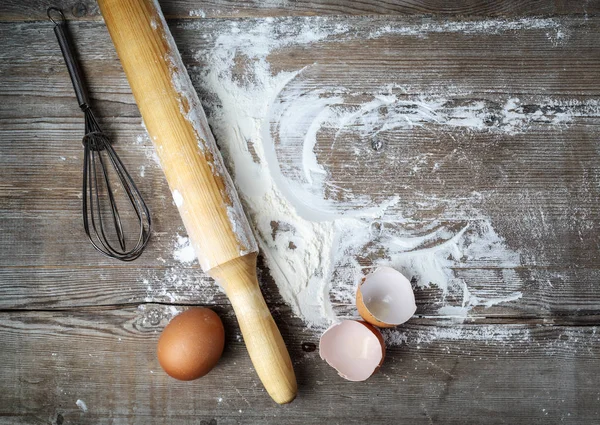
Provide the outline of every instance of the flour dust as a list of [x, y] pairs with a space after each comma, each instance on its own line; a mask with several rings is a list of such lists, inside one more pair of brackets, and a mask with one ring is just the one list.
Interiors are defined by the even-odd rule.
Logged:
[[[600, 110], [599, 104], [539, 97], [534, 108], [515, 96], [506, 96], [502, 101], [474, 100], [458, 87], [415, 96], [399, 84], [389, 84], [359, 93], [353, 88], [310, 80], [311, 66], [274, 72], [268, 57], [288, 46], [311, 46], [357, 39], [371, 39], [386, 36], [427, 38], [431, 33], [456, 32], [467, 34], [546, 30], [551, 46], [568, 39], [569, 34], [553, 19], [495, 20], [396, 26], [383, 23], [380, 29], [345, 26], [327, 18], [297, 18], [293, 25], [289, 18], [223, 22], [209, 39], [209, 48], [195, 53], [203, 68], [188, 68], [195, 87], [201, 88], [210, 123], [256, 234], [266, 264], [283, 298], [309, 327], [321, 329], [342, 317], [356, 315], [353, 306], [356, 285], [366, 272], [379, 265], [393, 266], [412, 280], [417, 290], [436, 287], [438, 295], [436, 316], [464, 320], [473, 307], [488, 307], [521, 299], [523, 282], [493, 291], [480, 289], [480, 285], [457, 272], [474, 264], [510, 268], [521, 266], [521, 254], [509, 248], [479, 204], [485, 193], [473, 192], [457, 198], [420, 194], [417, 207], [439, 212], [436, 217], [422, 221], [405, 199], [390, 190], [387, 198], [379, 199], [341, 187], [333, 179], [316, 148], [354, 138], [362, 143], [352, 149], [381, 145], [377, 138], [400, 132], [411, 132], [425, 127], [445, 132], [490, 132], [508, 137], [527, 131], [533, 123], [565, 127], [578, 117]], [[415, 172], [427, 162], [427, 154], [403, 158], [387, 158], [379, 152], [379, 161], [410, 161]], [[173, 253], [178, 262], [189, 263], [191, 254], [186, 251], [184, 237], [179, 237]], [[181, 23], [183, 29], [194, 30], [203, 22]], [[388, 335], [388, 340], [402, 339], [401, 335]], [[432, 163], [430, 170], [434, 173], [441, 165]]]

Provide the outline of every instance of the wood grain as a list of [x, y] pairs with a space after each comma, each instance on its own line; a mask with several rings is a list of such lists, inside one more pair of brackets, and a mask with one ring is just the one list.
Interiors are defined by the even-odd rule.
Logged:
[[[317, 338], [296, 320], [287, 319], [278, 321], [298, 370], [299, 398], [283, 410], [268, 399], [252, 369], [233, 317], [226, 309], [218, 309], [226, 328], [226, 350], [218, 366], [200, 381], [176, 382], [160, 370], [155, 353], [158, 333], [170, 318], [172, 306], [142, 305], [137, 307], [110, 310], [86, 309], [50, 312], [17, 312], [0, 314], [0, 339], [3, 343], [0, 359], [3, 390], [0, 407], [0, 423], [60, 423], [100, 423], [207, 423], [234, 424], [238, 423], [289, 424], [313, 423], [317, 420], [335, 424], [358, 423], [389, 424], [399, 420], [414, 423], [477, 423], [485, 416], [490, 423], [546, 423], [550, 422], [593, 423], [599, 420], [596, 376], [600, 371], [597, 359], [600, 353], [595, 327], [574, 327], [511, 325], [498, 328], [467, 325], [407, 325], [402, 330], [408, 343], [389, 347], [382, 370], [362, 385], [345, 381], [319, 358], [317, 351], [303, 351]], [[76, 400], [83, 400], [89, 409], [86, 413], [77, 408]], [[469, 400], [469, 408], [457, 409], [465, 400]]]
[[[368, 1], [334, 0], [278, 2], [222, 0], [201, 1], [189, 0], [161, 0], [160, 4], [168, 18], [220, 18], [229, 17], [233, 18], [287, 16], [344, 15], [362, 15], [427, 14], [465, 16], [492, 16], [509, 17], [563, 15], [583, 15], [592, 16], [600, 13], [600, 2], [596, 0], [577, 2], [545, 0], [508, 0], [491, 2], [483, 0], [460, 0], [449, 2], [442, 0], [418, 0]], [[0, 21], [25, 21], [46, 19], [47, 2], [32, 0], [25, 3], [15, 0], [6, 0], [0, 7]], [[56, 0], [52, 4], [66, 11], [68, 19], [100, 19], [100, 13], [96, 2], [92, 0]]]
[[[199, 94], [211, 115], [212, 96], [200, 79], [219, 35], [235, 21], [240, 31], [249, 31], [258, 21], [247, 17], [284, 16], [290, 31], [316, 22], [309, 14], [332, 15], [320, 22], [326, 32], [337, 25], [352, 27], [352, 33], [306, 46], [286, 45], [268, 56], [272, 72], [305, 70], [288, 88], [310, 91], [342, 86], [351, 95], [346, 108], [362, 103], [391, 83], [404, 89], [400, 97], [407, 102], [442, 94], [447, 102], [440, 112], [452, 114], [458, 106], [482, 103], [482, 112], [490, 114], [491, 129], [481, 131], [450, 129], [429, 124], [385, 136], [383, 149], [377, 152], [351, 134], [343, 134], [332, 147], [330, 132], [321, 132], [314, 152], [341, 192], [342, 205], [353, 206], [342, 193], [367, 194], [378, 202], [399, 193], [406, 201], [401, 210], [416, 219], [414, 234], [427, 231], [433, 223], [452, 230], [488, 217], [509, 250], [519, 253], [519, 262], [507, 265], [485, 258], [467, 259], [452, 271], [475, 291], [488, 295], [522, 291], [522, 299], [489, 307], [476, 306], [461, 325], [438, 314], [440, 293], [437, 287], [416, 287], [417, 315], [405, 326], [385, 336], [390, 342], [382, 372], [361, 385], [342, 381], [317, 355], [318, 332], [306, 328], [283, 301], [263, 265], [258, 276], [268, 304], [290, 350], [299, 385], [299, 398], [283, 410], [270, 401], [253, 372], [227, 298], [195, 264], [182, 264], [171, 257], [178, 235], [186, 234], [143, 128], [126, 80], [94, 3], [83, 1], [71, 26], [101, 121], [150, 204], [157, 227], [146, 253], [129, 268], [110, 262], [93, 251], [80, 228], [81, 137], [84, 125], [49, 23], [28, 21], [44, 20], [47, 3], [5, 1], [0, 8], [0, 216], [0, 424], [173, 423], [225, 424], [362, 423], [599, 423], [598, 391], [600, 302], [600, 223], [599, 112], [591, 106], [599, 98], [600, 49], [599, 2], [549, 1], [412, 1], [400, 2], [210, 2], [160, 2], [170, 18], [181, 18], [201, 9], [209, 19], [173, 19], [169, 24]], [[188, 384], [172, 381], [160, 371], [154, 352], [158, 333], [172, 314], [187, 305], [211, 305], [226, 322], [227, 348], [220, 365], [204, 379]], [[499, 119], [507, 99], [520, 98], [526, 129], [511, 132]], [[475, 204], [485, 215], [464, 217], [460, 207], [427, 207], [422, 200], [441, 195]], [[567, 105], [568, 122], [560, 126], [535, 116], [540, 110], [556, 111], [556, 104]], [[277, 153], [285, 173], [293, 174], [299, 152], [279, 147]], [[356, 315], [352, 303], [334, 300], [339, 315]], [[431, 153], [415, 172], [413, 163], [389, 158], [416, 158]], [[370, 36], [386, 28], [414, 30], [413, 34], [384, 33]], [[489, 30], [507, 22], [519, 22], [513, 30]], [[88, 413], [76, 407], [76, 400], [86, 401]], [[70, 12], [76, 2], [56, 2]], [[361, 265], [369, 267], [376, 258], [360, 258]], [[469, 197], [473, 191], [485, 194], [476, 201]], [[476, 29], [482, 20], [489, 29]]]
[[[336, 184], [358, 195], [367, 194], [379, 201], [394, 193], [417, 202], [419, 194], [437, 195], [443, 183], [445, 196], [462, 197], [477, 189], [490, 193], [482, 204], [511, 248], [523, 253], [523, 263], [511, 277], [495, 264], [468, 262], [456, 273], [478, 284], [482, 291], [493, 290], [501, 283], [525, 281], [523, 301], [512, 307], [481, 308], [481, 314], [511, 317], [518, 314], [544, 318], [555, 313], [587, 315], [599, 303], [597, 290], [598, 191], [581, 191], [584, 176], [597, 176], [596, 137], [599, 119], [595, 113], [584, 113], [567, 127], [533, 123], [526, 133], [512, 135], [482, 132], [466, 137], [417, 129], [389, 140], [382, 154], [366, 150], [360, 159], [351, 154], [357, 141], [351, 137], [339, 140], [334, 150], [326, 142], [331, 136], [324, 133], [315, 149]], [[0, 145], [3, 166], [10, 185], [3, 187], [5, 242], [0, 260], [8, 279], [25, 279], [32, 266], [48, 271], [48, 285], [59, 285], [60, 276], [49, 272], [55, 268], [85, 268], [105, 276], [97, 291], [88, 291], [88, 298], [78, 295], [77, 281], [71, 278], [62, 284], [66, 295], [55, 299], [20, 293], [32, 305], [62, 306], [137, 302], [149, 295], [143, 278], [129, 272], [124, 278], [132, 289], [122, 293], [110, 289], [111, 281], [120, 281], [123, 271], [102, 257], [94, 255], [77, 224], [80, 212], [81, 117], [71, 93], [70, 81], [52, 38], [40, 39], [39, 34], [50, 30], [46, 24], [31, 23], [14, 32], [12, 23], [0, 25], [0, 35], [14, 48], [5, 52], [0, 67], [6, 83], [0, 89], [6, 101], [0, 104], [3, 137], [13, 143]], [[318, 43], [310, 49], [282, 48], [269, 58], [274, 72], [298, 69], [317, 62], [299, 81], [310, 89], [337, 84], [357, 93], [376, 92], [379, 87], [398, 80], [410, 82], [412, 94], [432, 92], [428, 82], [462, 84], [472, 93], [455, 96], [454, 102], [496, 101], [519, 95], [524, 104], [539, 105], [551, 98], [585, 100], [598, 94], [592, 76], [600, 72], [600, 56], [586, 54], [583, 72], [559, 72], [568, 63], [579, 62], [584, 52], [596, 52], [600, 20], [563, 19], [559, 27], [570, 34], [564, 45], [554, 46], [545, 29], [496, 34], [478, 33], [475, 38], [486, 54], [469, 54], [464, 45], [474, 47], [474, 36], [454, 33], [429, 34], [427, 38], [386, 36], [357, 43], [351, 38], [332, 43]], [[95, 23], [79, 23], [72, 26], [102, 124], [115, 136], [116, 146], [127, 166], [137, 174], [143, 194], [150, 200], [157, 229], [147, 253], [135, 263], [146, 269], [160, 265], [157, 277], [176, 273], [177, 264], [169, 255], [182, 228], [168, 188], [152, 155], [152, 146], [140, 124], [140, 118], [105, 28]], [[171, 26], [187, 66], [197, 72], [210, 64], [202, 53], [213, 47], [202, 35], [214, 33], [222, 23], [210, 21], [201, 28], [182, 21]], [[447, 160], [442, 177], [427, 171], [414, 175], [410, 165], [380, 159], [434, 152], [430, 165], [458, 149], [463, 153]], [[367, 32], [373, 27], [421, 25], [413, 18], [340, 18], [326, 25], [350, 22], [357, 32]], [[430, 218], [447, 215], [445, 225], [451, 227], [465, 224], [454, 212], [428, 211], [423, 207], [411, 210], [426, 224]], [[543, 70], [515, 75], [513, 63], [521, 57], [555, 65]], [[435, 292], [423, 290], [421, 300], [423, 314], [435, 314]], [[19, 297], [20, 284], [7, 290], [4, 306], [9, 309]], [[352, 66], [341, 64], [335, 51], [344, 48], [354, 52]], [[394, 58], [389, 47], [402, 40], [400, 59], [381, 62], [379, 57]], [[280, 151], [283, 167], [296, 161], [294, 152]], [[382, 172], [393, 177], [385, 184], [371, 185]], [[463, 64], [464, 73], [446, 68], [448, 62]], [[475, 157], [469, 167], [461, 160], [466, 153]], [[166, 301], [167, 295], [150, 295], [150, 301]], [[493, 78], [480, 79], [464, 77], [494, 73]], [[435, 54], [434, 60], [425, 59], [424, 48]], [[209, 97], [196, 77], [196, 90]], [[559, 180], [552, 164], [561, 164]], [[579, 229], [586, 229], [587, 238], [579, 239]], [[22, 168], [25, 157], [34, 167]], [[54, 177], [48, 180], [47, 169], [52, 168]], [[406, 151], [407, 140], [416, 150]], [[421, 74], [429, 66], [431, 77]], [[412, 189], [402, 189], [409, 181]], [[367, 71], [372, 78], [361, 78]], [[524, 219], [514, 221], [515, 214]]]

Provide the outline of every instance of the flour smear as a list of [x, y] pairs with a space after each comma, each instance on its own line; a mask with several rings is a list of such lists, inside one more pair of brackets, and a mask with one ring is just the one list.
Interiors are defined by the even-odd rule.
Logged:
[[[379, 265], [391, 266], [405, 274], [417, 288], [437, 288], [439, 296], [437, 316], [463, 320], [475, 306], [487, 307], [520, 299], [523, 283], [518, 276], [511, 276], [511, 286], [478, 291], [477, 283], [461, 276], [460, 270], [470, 264], [488, 264], [508, 270], [521, 265], [521, 254], [510, 249], [494, 228], [490, 218], [478, 206], [485, 193], [474, 192], [456, 199], [420, 194], [419, 205], [439, 212], [439, 218], [421, 221], [406, 213], [406, 201], [391, 191], [387, 199], [377, 199], [336, 186], [316, 150], [327, 133], [332, 148], [337, 141], [351, 136], [363, 142], [358, 150], [381, 135], [430, 127], [443, 131], [492, 132], [507, 136], [525, 132], [532, 123], [541, 122], [555, 126], [568, 125], [576, 116], [599, 110], [598, 104], [566, 103], [559, 99], [540, 99], [544, 107], [531, 111], [516, 96], [508, 96], [499, 104], [483, 100], [453, 101], [452, 93], [464, 94], [459, 87], [414, 96], [398, 84], [389, 84], [363, 93], [338, 85], [309, 84], [307, 75], [317, 64], [289, 71], [273, 71], [268, 57], [288, 46], [313, 46], [352, 40], [374, 39], [385, 36], [427, 38], [431, 33], [456, 32], [467, 34], [501, 33], [519, 30], [545, 31], [551, 47], [570, 36], [552, 19], [466, 21], [458, 23], [426, 23], [419, 25], [383, 25], [378, 29], [342, 25], [330, 18], [267, 18], [242, 22], [230, 21], [221, 23], [205, 50], [196, 52], [196, 59], [205, 64], [202, 68], [189, 70], [192, 80], [205, 94], [203, 102], [209, 113], [209, 120], [256, 235], [268, 268], [283, 298], [309, 327], [320, 330], [339, 318], [356, 315], [353, 305], [356, 285], [365, 273]], [[183, 252], [184, 239], [179, 237], [175, 254], [182, 262], [190, 262], [189, 252]], [[398, 160], [412, 161], [416, 173], [427, 161], [427, 154]], [[195, 21], [179, 24], [185, 29], [194, 30], [204, 23]], [[363, 155], [379, 155], [380, 161], [395, 160], [371, 149]], [[282, 160], [282, 152], [292, 155], [292, 160]], [[440, 164], [432, 164], [431, 171], [436, 171]]]

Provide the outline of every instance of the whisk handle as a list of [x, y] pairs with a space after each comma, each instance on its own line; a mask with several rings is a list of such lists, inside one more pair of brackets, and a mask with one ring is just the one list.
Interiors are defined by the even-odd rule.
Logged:
[[63, 56], [69, 73], [80, 108], [84, 110], [89, 106], [89, 100], [87, 90], [84, 82], [83, 75], [72, 44], [69, 35], [65, 19], [60, 9], [54, 8], [49, 8], [48, 13], [49, 17], [52, 10], [56, 11], [61, 14], [61, 19], [59, 21], [49, 18], [55, 23], [54, 30], [57, 39]]

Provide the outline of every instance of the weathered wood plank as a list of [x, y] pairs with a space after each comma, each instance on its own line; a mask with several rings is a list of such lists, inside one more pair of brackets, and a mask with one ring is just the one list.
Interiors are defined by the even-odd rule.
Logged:
[[[580, 112], [573, 106], [573, 123], [552, 126], [534, 117], [550, 96], [561, 101], [584, 101], [599, 94], [595, 78], [600, 69], [600, 57], [597, 53], [600, 19], [569, 19], [508, 31], [458, 31], [440, 21], [416, 18], [333, 18], [319, 25], [332, 26], [349, 23], [357, 34], [305, 47], [291, 45], [280, 49], [268, 58], [274, 72], [294, 70], [313, 64], [298, 81], [308, 90], [342, 86], [366, 99], [388, 83], [410, 81], [404, 100], [436, 91], [441, 83], [462, 87], [467, 93], [457, 93], [448, 101], [460, 104], [486, 103], [483, 112], [502, 112], [495, 105], [517, 94], [530, 109], [522, 115], [532, 123], [521, 133], [455, 131], [439, 130], [427, 125], [388, 136], [384, 150], [375, 154], [368, 148], [354, 154], [358, 141], [351, 134], [338, 138], [335, 147], [331, 145], [332, 134], [322, 134], [315, 150], [335, 184], [357, 195], [367, 194], [377, 201], [396, 193], [408, 201], [399, 208], [421, 218], [423, 227], [435, 217], [451, 228], [465, 222], [456, 212], [412, 206], [425, 194], [451, 198], [468, 197], [473, 190], [487, 194], [479, 201], [510, 248], [521, 254], [521, 264], [513, 270], [492, 261], [468, 260], [454, 272], [485, 294], [508, 288], [523, 292], [523, 299], [508, 305], [473, 309], [474, 317], [511, 317], [548, 318], [564, 314], [567, 320], [582, 320], [597, 309], [599, 198], [596, 182], [599, 117], [593, 110]], [[3, 308], [29, 308], [148, 302], [224, 302], [212, 286], [169, 288], [167, 292], [148, 291], [145, 281], [160, 282], [180, 274], [189, 282], [207, 283], [198, 271], [181, 265], [171, 259], [176, 233], [184, 234], [181, 223], [140, 122], [140, 118], [104, 26], [85, 22], [72, 25], [103, 126], [113, 135], [125, 163], [135, 175], [154, 212], [156, 235], [135, 269], [125, 269], [98, 255], [84, 238], [80, 223], [81, 136], [83, 124], [63, 62], [48, 24], [0, 24], [0, 33], [7, 42], [1, 47], [0, 122], [0, 163], [3, 169], [0, 260], [2, 278], [11, 284], [2, 287]], [[209, 97], [197, 75], [210, 65], [210, 58], [196, 52], [209, 52], [217, 41], [202, 36], [218, 33], [228, 21], [211, 20], [200, 26], [183, 21], [172, 26], [200, 94]], [[418, 294], [421, 315], [435, 315], [436, 289], [423, 289]], [[415, 29], [416, 35], [390, 34], [369, 38], [370, 31], [389, 27]], [[384, 158], [418, 157], [426, 152], [434, 152], [417, 173], [412, 162], [388, 161]], [[296, 162], [298, 152], [279, 150], [283, 166]], [[547, 32], [561, 30], [569, 37], [556, 44]], [[299, 18], [288, 21], [291, 26], [311, 25], [311, 19]], [[257, 22], [239, 22], [240, 31], [250, 31]], [[431, 173], [432, 166], [445, 160], [439, 173]], [[390, 177], [387, 182], [374, 185], [382, 173]], [[41, 279], [42, 291], [33, 290]], [[515, 69], [514, 62], [529, 64]]]
[[[209, 423], [230, 424], [360, 423], [385, 424], [400, 421], [414, 423], [477, 423], [485, 416], [491, 423], [594, 423], [600, 419], [599, 392], [595, 378], [600, 371], [597, 359], [600, 354], [596, 327], [525, 326], [517, 325], [494, 327], [477, 325], [425, 326], [409, 324], [396, 333], [396, 338], [404, 338], [407, 343], [389, 348], [382, 370], [364, 383], [351, 383], [343, 380], [319, 358], [318, 351], [307, 352], [302, 349], [304, 343], [315, 343], [318, 337], [284, 314], [274, 312], [294, 361], [299, 383], [299, 397], [290, 405], [283, 408], [275, 405], [263, 390], [252, 369], [234, 320], [228, 308], [217, 309], [225, 323], [227, 339], [225, 354], [216, 369], [199, 381], [179, 382], [167, 377], [160, 369], [155, 356], [158, 333], [177, 307], [145, 305], [128, 309], [0, 313], [0, 339], [4, 347], [0, 352], [0, 378], [4, 385], [0, 402], [0, 423], [61, 423], [65, 424], [110, 423]], [[77, 400], [84, 401], [88, 410], [84, 413], [76, 404]]]
[[[214, 282], [203, 274], [198, 266], [169, 265], [148, 267], [76, 267], [70, 267], [0, 268], [0, 308], [5, 310], [20, 309], [30, 310], [123, 305], [133, 305], [146, 302], [155, 302], [169, 304], [203, 304], [219, 306], [228, 305], [227, 299]], [[523, 269], [516, 272], [512, 269], [454, 269], [456, 277], [470, 283], [473, 291], [501, 295], [502, 291], [521, 290], [523, 294], [522, 298], [511, 303], [476, 307], [469, 312], [469, 321], [476, 323], [512, 323], [520, 319], [532, 323], [553, 323], [561, 325], [589, 324], [597, 320], [599, 300], [597, 283], [600, 279], [600, 271], [596, 269]], [[417, 307], [416, 318], [427, 324], [443, 315], [439, 313], [440, 290], [433, 285], [431, 288], [415, 288]], [[269, 277], [268, 271], [263, 268], [260, 280], [268, 305], [281, 307], [285, 305], [276, 286]], [[334, 306], [341, 317], [356, 316], [355, 305], [347, 301]], [[521, 287], [523, 278], [519, 274], [529, 277], [528, 286]], [[446, 301], [454, 301], [449, 296]]]
[[[24, 200], [37, 193], [25, 184], [22, 190], [11, 191], [11, 201], [3, 214], [0, 281], [6, 282], [0, 289], [2, 307], [9, 308], [63, 307], [80, 305], [119, 304], [144, 301], [179, 302], [196, 302], [213, 298], [219, 293], [203, 276], [199, 269], [184, 266], [173, 258], [178, 234], [185, 234], [168, 193], [163, 195], [164, 202], [153, 202], [151, 206], [156, 217], [156, 232], [145, 254], [137, 261], [134, 267], [118, 264], [97, 254], [89, 244], [81, 228], [80, 200], [76, 191], [71, 192], [71, 201], [65, 203], [64, 196], [70, 192], [60, 189], [39, 193], [39, 206], [33, 206]], [[467, 260], [454, 269], [455, 277], [464, 279], [472, 288], [482, 292], [500, 294], [501, 290], [520, 291], [524, 294], [522, 300], [503, 306], [474, 309], [472, 315], [495, 316], [552, 317], [557, 314], [572, 315], [586, 315], [595, 310], [600, 303], [600, 295], [597, 290], [598, 273], [594, 237], [589, 239], [590, 249], [586, 251], [586, 243], [565, 244], [571, 237], [570, 220], [557, 214], [553, 236], [526, 238], [520, 236], [527, 230], [517, 227], [510, 240], [513, 245], [524, 252], [530, 264], [513, 269], [500, 266], [495, 260], [480, 263], [479, 259]], [[418, 290], [419, 314], [435, 315], [440, 294], [433, 290]], [[273, 286], [266, 292], [276, 294], [278, 290]], [[368, 267], [370, 260], [364, 259], [363, 264]], [[31, 209], [28, 213], [21, 212], [25, 208]], [[590, 269], [582, 269], [587, 264]], [[150, 199], [162, 199], [155, 196]]]
[[149, 302], [188, 304], [210, 304], [214, 305], [227, 304], [226, 298], [216, 284], [202, 273], [199, 267], [169, 266], [161, 267], [157, 265], [151, 267], [89, 267], [25, 268], [21, 269], [9, 268], [0, 268], [0, 281], [4, 283], [0, 286], [1, 309], [42, 309], [67, 308], [77, 306], [104, 306], [130, 304]]
[[[471, 20], [411, 17], [332, 17], [327, 19], [315, 18], [286, 18], [269, 25], [287, 27], [289, 44], [278, 49], [269, 56], [272, 71], [299, 70], [308, 66], [301, 76], [322, 86], [336, 85], [352, 90], [372, 91], [393, 82], [403, 87], [406, 94], [433, 93], [455, 88], [457, 93], [528, 94], [534, 96], [568, 95], [597, 96], [599, 91], [594, 78], [599, 69], [598, 46], [600, 18], [535, 19], [531, 21]], [[17, 24], [1, 23], [0, 34], [6, 42], [0, 65], [3, 73], [2, 95], [70, 96], [70, 82], [49, 23]], [[90, 81], [92, 98], [99, 101], [129, 102], [132, 97], [119, 98], [115, 95], [130, 92], [105, 27], [100, 23], [78, 22], [71, 25], [86, 76]], [[187, 66], [197, 75], [210, 66], [210, 54], [221, 33], [249, 34], [262, 20], [239, 21], [220, 19], [199, 23], [189, 20], [178, 20], [171, 23], [171, 28]], [[328, 33], [341, 26], [348, 30], [308, 45], [293, 44], [293, 35], [306, 26]], [[65, 111], [60, 109], [51, 116]], [[120, 111], [110, 110], [111, 115]]]
[[[8, 1], [0, 4], [0, 22], [0, 48], [0, 311], [0, 424], [173, 423], [225, 424], [360, 423], [596, 423], [600, 421], [599, 363], [600, 271], [600, 168], [598, 164], [600, 121], [598, 109], [600, 60], [600, 1], [576, 2], [534, 0], [494, 2], [477, 1], [313, 2], [161, 1], [169, 17], [216, 18], [175, 20], [169, 23], [210, 115], [212, 94], [203, 87], [201, 75], [209, 66], [218, 35], [235, 29], [243, 36], [265, 20], [239, 17], [298, 16], [271, 21], [291, 40], [298, 29], [348, 27], [346, 32], [309, 45], [286, 44], [268, 56], [271, 72], [305, 70], [285, 88], [312, 92], [343, 88], [348, 96], [341, 108], [354, 108], [392, 84], [399, 99], [408, 104], [446, 97], [436, 113], [453, 120], [462, 106], [487, 115], [485, 130], [439, 127], [426, 120], [410, 131], [383, 132], [384, 148], [376, 152], [352, 133], [323, 128], [314, 151], [342, 194], [367, 195], [378, 202], [398, 193], [405, 201], [396, 208], [417, 220], [410, 234], [417, 234], [433, 224], [451, 229], [489, 219], [518, 260], [505, 264], [493, 258], [467, 258], [451, 271], [476, 295], [504, 296], [519, 290], [523, 297], [510, 303], [474, 307], [461, 325], [439, 313], [440, 290], [434, 286], [416, 288], [418, 314], [409, 324], [387, 333], [388, 355], [380, 373], [361, 385], [344, 381], [303, 343], [317, 344], [319, 335], [295, 318], [263, 266], [260, 282], [293, 357], [301, 391], [293, 405], [277, 408], [266, 395], [250, 364], [226, 298], [196, 267], [172, 259], [177, 234], [183, 234], [182, 225], [141, 124], [138, 112], [104, 26], [96, 21], [71, 23], [99, 117], [152, 206], [157, 230], [146, 253], [131, 266], [110, 262], [91, 249], [80, 228], [80, 197], [82, 120], [49, 23], [17, 21], [44, 20], [47, 3]], [[155, 355], [157, 335], [172, 314], [189, 304], [211, 305], [222, 315], [227, 331], [227, 350], [218, 367], [202, 380], [190, 383], [174, 382], [160, 371]], [[59, 1], [55, 3], [81, 20], [100, 20], [95, 2]], [[293, 177], [299, 151], [278, 146], [277, 151], [284, 172]], [[511, 109], [524, 123], [514, 131], [507, 127], [504, 105], [518, 96], [521, 106]], [[422, 201], [432, 196], [468, 200], [447, 208]], [[418, 16], [298, 17], [310, 15], [439, 14], [437, 18]], [[357, 314], [350, 300], [332, 300], [341, 316]], [[464, 215], [462, 207], [475, 203], [483, 215]], [[377, 258], [358, 259], [367, 268]], [[87, 413], [76, 405], [77, 399], [86, 402]], [[487, 16], [482, 21], [454, 16]], [[527, 17], [509, 21], [490, 17]], [[567, 117], [561, 124], [555, 114]]]
[[[345, 0], [320, 0], [316, 1], [302, 0], [292, 2], [217, 0], [206, 1], [190, 0], [179, 1], [173, 0], [161, 0], [160, 4], [167, 18], [191, 17], [196, 18], [219, 18], [228, 17], [239, 18], [250, 17], [336, 15], [357, 15], [430, 14], [456, 16], [496, 16], [507, 17], [565, 15], [594, 15], [600, 12], [600, 2], [593, 0], [582, 2], [539, 0], [508, 0], [492, 2], [481, 0], [464, 0], [449, 2], [441, 0], [405, 0], [360, 2]], [[25, 3], [15, 0], [6, 0], [0, 7], [0, 21], [26, 21], [46, 19], [46, 11], [48, 3], [37, 0], [29, 1]], [[66, 13], [68, 19], [99, 19], [100, 12], [95, 1], [91, 0], [76, 1], [72, 0], [56, 0], [52, 4], [63, 9]]]
[[[91, 265], [114, 266], [114, 262], [95, 253], [83, 231], [79, 193], [59, 187], [42, 193], [52, 199], [35, 201], [39, 206], [30, 212], [19, 215], [18, 211], [27, 202], [20, 198], [9, 202], [12, 209], [4, 212], [1, 228], [3, 232], [0, 267], [70, 266], [75, 267]], [[598, 241], [596, 235], [598, 223], [587, 218], [580, 223], [575, 219], [569, 220], [562, 208], [569, 212], [568, 199], [551, 204], [532, 204], [530, 208], [543, 208], [546, 218], [555, 221], [547, 233], [537, 234], [531, 230], [531, 226], [541, 226], [541, 219], [530, 218], [531, 223], [511, 223], [514, 212], [509, 205], [502, 209], [492, 210], [491, 215], [499, 217], [493, 224], [505, 235], [509, 245], [520, 258], [523, 267], [537, 268], [556, 267], [565, 270], [574, 267], [597, 268], [596, 248]], [[178, 235], [186, 235], [170, 199], [163, 204], [156, 197], [150, 204], [153, 212], [157, 217], [154, 235], [147, 253], [136, 263], [145, 267], [161, 264], [165, 261], [172, 262]], [[502, 266], [502, 259], [472, 257], [461, 262], [458, 268], [490, 268], [519, 267], [520, 263]], [[468, 219], [441, 219], [436, 223], [449, 228], [460, 228], [470, 223], [477, 223]], [[23, 190], [11, 190], [11, 196], [31, 196], [41, 192]], [[584, 204], [575, 206], [571, 210], [583, 211], [587, 214], [595, 214], [595, 208], [587, 209]], [[62, 192], [73, 195], [67, 203], [60, 198]], [[426, 230], [427, 220], [419, 224]], [[503, 202], [500, 197], [490, 202]], [[420, 233], [417, 228], [411, 233], [416, 235]], [[527, 240], [518, 237], [524, 234], [528, 236]], [[580, 239], [579, 231], [587, 234]]]

